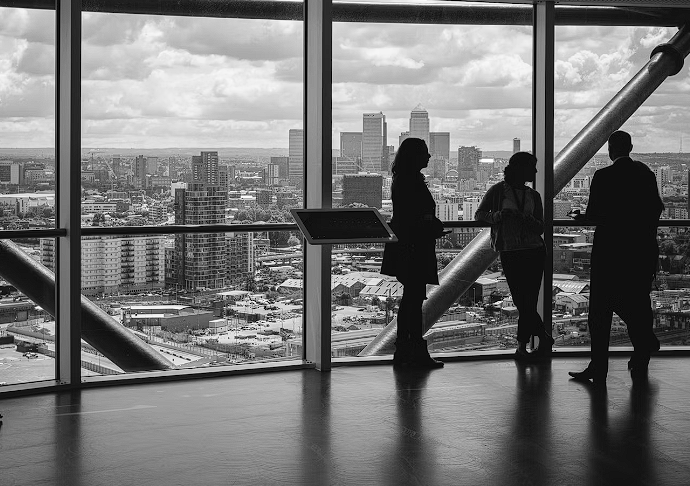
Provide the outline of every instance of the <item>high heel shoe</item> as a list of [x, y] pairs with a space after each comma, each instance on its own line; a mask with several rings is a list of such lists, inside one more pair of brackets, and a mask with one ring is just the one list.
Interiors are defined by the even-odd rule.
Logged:
[[554, 345], [555, 341], [552, 336], [545, 333], [539, 336], [539, 343], [538, 348], [530, 354], [535, 358], [551, 358], [552, 352], [552, 346]]
[[430, 356], [425, 357], [421, 357], [413, 360], [407, 363], [407, 367], [415, 369], [439, 369], [444, 367], [444, 362], [435, 359]]
[[523, 349], [517, 348], [514, 354], [514, 359], [519, 362], [528, 363], [534, 361], [534, 353], [531, 353], [526, 350], [527, 349]]

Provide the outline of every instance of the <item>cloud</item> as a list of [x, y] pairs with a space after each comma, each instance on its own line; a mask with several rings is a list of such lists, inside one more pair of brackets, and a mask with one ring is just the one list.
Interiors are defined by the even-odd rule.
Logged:
[[159, 24], [162, 36], [161, 41], [172, 48], [183, 50], [196, 55], [218, 55], [233, 59], [271, 61], [302, 57], [303, 22], [235, 19], [189, 18], [170, 18]]
[[49, 45], [53, 45], [55, 40], [55, 10], [26, 9], [6, 8], [0, 8], [0, 36], [6, 36], [10, 38], [23, 39], [30, 43], [40, 43]]
[[16, 68], [18, 73], [24, 73], [30, 76], [49, 76], [54, 77], [55, 73], [55, 49], [49, 45], [32, 42], [27, 44], [25, 48], [21, 50], [21, 54], [18, 58]]
[[[84, 144], [129, 146], [287, 146], [287, 130], [303, 125], [303, 27], [302, 22], [237, 19], [222, 19], [85, 13], [83, 19], [82, 72]], [[419, 102], [429, 111], [432, 131], [451, 131], [451, 145], [478, 145], [487, 150], [510, 150], [510, 141], [517, 135], [528, 148], [531, 137], [532, 71], [532, 31], [524, 26], [436, 25], [337, 23], [333, 27], [333, 138], [337, 147], [339, 130], [361, 131], [362, 113], [383, 111], [388, 116], [390, 143], [396, 145], [399, 132], [407, 130], [410, 110]], [[584, 26], [556, 28], [556, 146], [564, 146], [648, 60], [654, 46], [669, 40], [677, 29]], [[13, 127], [4, 134], [2, 145], [33, 144], [29, 137], [54, 143], [54, 12], [0, 8], [0, 126]], [[680, 134], [690, 125], [684, 102], [690, 90], [689, 67], [666, 81], [627, 124], [639, 132], [639, 145], [676, 144]]]

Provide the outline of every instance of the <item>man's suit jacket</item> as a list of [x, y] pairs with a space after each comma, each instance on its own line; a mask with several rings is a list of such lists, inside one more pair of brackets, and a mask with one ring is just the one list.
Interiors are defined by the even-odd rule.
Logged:
[[616, 272], [618, 278], [648, 278], [654, 275], [658, 261], [657, 225], [664, 206], [659, 194], [655, 175], [646, 165], [629, 157], [620, 157], [610, 166], [596, 171], [591, 183], [589, 200], [586, 212], [586, 220], [597, 224], [592, 255], [592, 280], [602, 271], [609, 276]]

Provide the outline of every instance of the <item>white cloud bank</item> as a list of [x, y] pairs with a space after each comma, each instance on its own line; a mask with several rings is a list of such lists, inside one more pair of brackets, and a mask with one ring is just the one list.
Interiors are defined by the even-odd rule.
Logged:
[[[82, 116], [84, 146], [113, 147], [287, 147], [287, 129], [302, 126], [302, 26], [300, 22], [97, 14], [83, 16]], [[384, 112], [388, 118], [390, 143], [396, 145], [399, 132], [407, 130], [410, 110], [420, 102], [430, 113], [432, 131], [451, 131], [451, 146], [476, 145], [486, 150], [510, 150], [513, 137], [522, 138], [524, 148], [529, 148], [531, 136], [532, 36], [529, 27], [336, 23], [333, 38], [333, 143], [336, 148], [340, 131], [361, 131], [363, 112]], [[668, 40], [676, 29], [642, 28], [558, 27], [556, 53], [556, 148], [565, 145], [646, 62], [653, 47]], [[3, 8], [0, 12], [0, 122], [2, 147], [46, 147], [54, 144], [54, 12]], [[690, 78], [688, 68], [665, 82], [625, 126], [634, 136], [639, 151], [677, 151], [681, 135], [689, 138], [690, 116], [687, 111]]]

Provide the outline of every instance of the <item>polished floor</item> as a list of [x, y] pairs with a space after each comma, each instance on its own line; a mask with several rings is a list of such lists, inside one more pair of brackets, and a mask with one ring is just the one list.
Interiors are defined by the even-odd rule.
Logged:
[[220, 378], [97, 388], [74, 393], [50, 394], [0, 400], [4, 423], [0, 430], [0, 485], [109, 485], [392, 485], [690, 485], [690, 358], [659, 357], [652, 362], [648, 383], [633, 383], [626, 371], [626, 359], [614, 357], [607, 387], [597, 388], [570, 381], [566, 371], [583, 369], [586, 359], [556, 358], [549, 364], [519, 366], [511, 360], [451, 362], [442, 371], [397, 373], [388, 365], [338, 367], [328, 374], [306, 369]]

